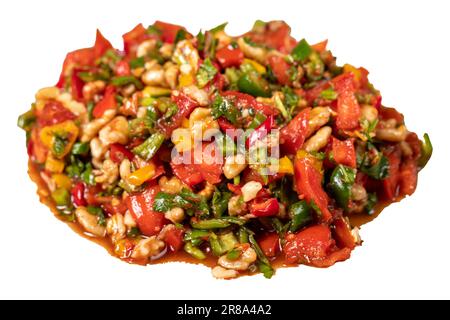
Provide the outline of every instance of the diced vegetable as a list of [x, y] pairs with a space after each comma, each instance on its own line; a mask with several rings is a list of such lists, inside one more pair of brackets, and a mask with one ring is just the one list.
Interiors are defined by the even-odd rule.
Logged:
[[355, 181], [356, 175], [356, 170], [342, 165], [338, 165], [333, 171], [331, 175], [330, 182], [329, 186], [339, 206], [345, 210], [348, 210], [349, 202], [350, 201], [352, 188]]
[[156, 153], [161, 146], [165, 139], [164, 135], [160, 133], [155, 133], [152, 135], [140, 145], [136, 147], [132, 150], [133, 152], [134, 153], [143, 159], [147, 161], [151, 159]]

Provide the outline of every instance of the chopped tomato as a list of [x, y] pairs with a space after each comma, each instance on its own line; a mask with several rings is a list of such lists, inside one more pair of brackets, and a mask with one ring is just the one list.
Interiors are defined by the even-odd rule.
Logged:
[[98, 29], [97, 28], [96, 39], [95, 44], [93, 48], [94, 58], [95, 59], [101, 58], [108, 50], [113, 49], [113, 47], [109, 41], [104, 37]]
[[256, 170], [248, 167], [243, 171], [242, 176], [242, 180], [245, 182], [254, 181], [259, 182], [263, 185], [267, 185], [273, 182], [280, 180], [284, 175], [283, 173], [278, 173], [272, 174], [264, 177]]
[[266, 200], [261, 201], [257, 199], [253, 200], [250, 204], [250, 213], [257, 217], [263, 217], [274, 216], [278, 214], [280, 208], [278, 200], [275, 198], [271, 198]]
[[304, 197], [309, 202], [313, 201], [318, 208], [320, 209], [322, 221], [329, 221], [332, 216], [328, 208], [329, 197], [322, 188], [322, 174], [316, 167], [314, 163], [315, 160], [308, 156], [295, 160], [294, 169], [296, 187], [299, 195]]
[[200, 183], [204, 181], [204, 180], [200, 172], [198, 172], [196, 167], [194, 165], [182, 164], [184, 163], [177, 164], [173, 162], [171, 162], [171, 167], [176, 177], [178, 177], [182, 182], [191, 187]]
[[394, 200], [397, 195], [400, 176], [400, 155], [398, 151], [394, 151], [387, 155], [389, 163], [389, 176], [383, 180], [384, 194], [387, 200]]
[[166, 137], [170, 137], [172, 133], [176, 128], [180, 127], [183, 118], [187, 118], [190, 114], [198, 105], [198, 103], [183, 93], [179, 93], [178, 95], [172, 95], [172, 101], [176, 103], [178, 107], [178, 112], [171, 117], [170, 121], [166, 121], [161, 118], [158, 122], [158, 126], [161, 131]]
[[256, 111], [263, 113], [266, 117], [273, 116], [278, 114], [278, 110], [271, 106], [258, 102], [253, 96], [243, 93], [235, 91], [226, 91], [221, 95], [229, 100], [237, 106], [237, 108], [241, 110], [245, 108], [252, 108]]
[[174, 43], [176, 36], [177, 32], [182, 29], [185, 30], [185, 28], [181, 26], [164, 22], [160, 21], [156, 21], [154, 24], [155, 28], [156, 27], [162, 32], [161, 36], [161, 40], [164, 42], [170, 43]]
[[279, 83], [282, 85], [289, 85], [291, 82], [289, 73], [290, 65], [286, 62], [284, 58], [279, 56], [273, 55], [272, 55], [267, 60], [268, 64], [272, 70]]
[[305, 98], [307, 101], [309, 105], [313, 105], [315, 100], [319, 98], [322, 92], [330, 87], [330, 82], [325, 80], [324, 80], [317, 82], [317, 85], [310, 89], [305, 92]]
[[258, 243], [263, 252], [267, 257], [272, 258], [278, 255], [280, 251], [280, 239], [277, 233], [270, 233], [265, 235], [258, 240]]
[[83, 98], [83, 91], [84, 83], [81, 79], [78, 74], [84, 70], [78, 69], [74, 69], [71, 76], [71, 93], [74, 99], [80, 102]]
[[131, 74], [130, 66], [128, 62], [124, 60], [122, 60], [117, 63], [115, 68], [115, 72], [117, 76], [127, 76]]
[[395, 108], [388, 107], [384, 107], [382, 106], [379, 111], [379, 116], [381, 120], [387, 120], [392, 119], [396, 120], [397, 124], [401, 124], [404, 123], [404, 118], [403, 114], [399, 113]]
[[325, 51], [327, 46], [328, 40], [324, 40], [324, 41], [317, 43], [313, 45], [311, 45], [312, 49], [320, 53]]
[[63, 65], [62, 71], [58, 82], [56, 86], [59, 88], [64, 88], [66, 79], [70, 74], [71, 71], [75, 68], [79, 68], [93, 65], [95, 60], [93, 48], [85, 48], [76, 50], [67, 54], [65, 59]]
[[411, 158], [417, 160], [421, 155], [421, 142], [416, 133], [410, 132], [407, 137], [405, 141], [408, 143], [411, 148], [412, 152]]
[[73, 203], [76, 207], [81, 206], [86, 206], [87, 204], [84, 193], [85, 191], [85, 186], [83, 182], [78, 182], [72, 187], [71, 191], [72, 201]]
[[156, 196], [160, 190], [159, 185], [149, 185], [144, 191], [130, 195], [126, 200], [127, 205], [128, 209], [135, 219], [140, 230], [144, 235], [148, 236], [152, 236], [160, 232], [164, 225], [165, 225], [169, 222], [165, 218], [163, 213], [160, 213], [153, 210], [153, 203]]
[[[197, 150], [190, 153], [190, 164], [186, 164], [182, 163], [182, 156], [176, 158], [171, 162], [171, 166], [176, 176], [187, 185], [193, 186], [201, 182], [206, 181], [212, 184], [216, 184], [221, 181], [222, 167], [222, 161], [218, 161], [219, 154], [214, 142], [209, 144], [205, 143], [201, 146], [202, 150]], [[200, 163], [195, 163], [200, 161]]]
[[302, 146], [305, 140], [309, 130], [309, 126], [310, 108], [306, 108], [294, 117], [286, 126], [281, 129], [280, 134], [280, 142], [282, 150], [286, 153], [291, 154], [295, 154]]
[[134, 157], [134, 154], [130, 151], [124, 146], [118, 143], [115, 143], [110, 146], [110, 159], [116, 163], [120, 163], [126, 158], [131, 161]]
[[120, 201], [119, 204], [113, 205], [112, 202], [110, 202], [102, 204], [102, 207], [108, 215], [108, 216], [112, 216], [116, 214], [119, 214], [124, 215], [128, 209], [128, 207], [125, 201]]
[[239, 67], [242, 62], [243, 62], [244, 56], [243, 52], [238, 48], [234, 48], [230, 46], [227, 46], [220, 49], [216, 52], [216, 58], [219, 63], [224, 69], [230, 67]]
[[356, 154], [353, 141], [349, 139], [342, 141], [332, 137], [332, 146], [331, 155], [333, 160], [338, 164], [340, 164], [354, 168], [356, 168]]
[[343, 218], [339, 218], [334, 221], [334, 231], [335, 237], [337, 244], [340, 248], [346, 247], [347, 248], [353, 249], [356, 245], [352, 234], [351, 235], [351, 231], [346, 223]]
[[99, 118], [103, 116], [104, 112], [111, 109], [115, 109], [117, 107], [117, 103], [115, 97], [115, 87], [111, 86], [108, 86], [105, 91], [105, 93], [102, 100], [99, 101], [95, 106], [93, 110], [93, 115], [95, 118]]
[[355, 91], [352, 73], [345, 73], [333, 79], [332, 81], [338, 94], [337, 103], [337, 113], [336, 128], [343, 130], [351, 130], [356, 128], [359, 126], [360, 112], [360, 108], [357, 100], [354, 93]]
[[164, 242], [166, 242], [169, 247], [171, 251], [176, 252], [180, 250], [182, 248], [183, 244], [183, 239], [184, 233], [183, 229], [180, 229], [175, 227], [167, 230], [164, 234], [163, 238]]
[[204, 143], [202, 147], [202, 161], [200, 164], [196, 164], [197, 169], [201, 174], [204, 180], [205, 180], [211, 184], [216, 184], [221, 182], [222, 169], [222, 165], [223, 161], [221, 155], [219, 151], [216, 147], [216, 143], [209, 143], [211, 144]]
[[404, 162], [403, 162], [400, 168], [400, 195], [412, 195], [417, 187], [418, 173], [417, 162], [412, 159], [408, 159]]
[[39, 112], [37, 116], [38, 120], [38, 124], [43, 127], [57, 124], [68, 120], [72, 120], [77, 119], [75, 115], [63, 106], [61, 102], [51, 100], [46, 103], [43, 109]]
[[137, 46], [142, 42], [148, 38], [146, 31], [142, 24], [138, 24], [137, 26], [127, 33], [126, 33], [122, 36], [124, 43], [124, 50], [126, 54], [130, 56], [134, 56], [137, 49]]
[[291, 263], [303, 263], [308, 264], [315, 260], [321, 260], [326, 258], [330, 250], [335, 244], [334, 240], [332, 238], [330, 229], [324, 225], [314, 225], [294, 234], [290, 234], [286, 236], [286, 241], [284, 247], [286, 262]]
[[340, 261], [344, 261], [350, 258], [351, 253], [352, 249], [348, 248], [342, 248], [331, 253], [325, 258], [321, 260], [315, 260], [311, 262], [311, 265], [315, 267], [322, 268], [326, 268], [331, 266]]

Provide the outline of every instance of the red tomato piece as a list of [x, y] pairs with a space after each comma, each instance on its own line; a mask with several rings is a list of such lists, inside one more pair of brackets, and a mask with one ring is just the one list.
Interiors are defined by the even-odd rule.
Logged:
[[84, 100], [83, 99], [83, 91], [84, 83], [81, 79], [78, 74], [84, 70], [77, 69], [72, 70], [71, 81], [71, 93], [74, 99], [78, 101]]
[[280, 142], [282, 150], [286, 153], [291, 154], [295, 154], [302, 146], [305, 140], [309, 130], [309, 126], [310, 108], [306, 108], [294, 117], [286, 126], [281, 129], [280, 134]]
[[290, 234], [286, 236], [286, 241], [284, 247], [285, 257], [287, 263], [302, 263], [309, 264], [316, 260], [322, 260], [326, 258], [329, 252], [334, 247], [335, 243], [331, 236], [331, 231], [326, 225], [314, 225], [294, 234]]
[[265, 235], [258, 240], [258, 243], [263, 252], [267, 257], [272, 258], [278, 255], [280, 251], [280, 239], [277, 233], [270, 233]]
[[356, 128], [359, 126], [360, 112], [360, 108], [357, 100], [354, 93], [355, 91], [352, 73], [345, 73], [333, 79], [332, 81], [338, 94], [337, 103], [337, 114], [336, 125], [338, 129], [345, 130], [351, 130]]
[[356, 245], [350, 230], [347, 224], [342, 217], [334, 221], [334, 233], [337, 244], [340, 248], [346, 247], [347, 248], [353, 249]]
[[126, 33], [122, 36], [124, 43], [124, 50], [126, 54], [130, 56], [134, 56], [138, 45], [142, 42], [148, 38], [146, 31], [142, 24], [138, 24], [137, 26], [127, 33]]
[[95, 118], [99, 118], [103, 116], [104, 112], [108, 110], [117, 108], [117, 103], [115, 97], [115, 88], [112, 86], [108, 86], [105, 91], [105, 93], [102, 100], [99, 101], [95, 106], [93, 110], [93, 115]]
[[200, 172], [197, 171], [197, 169], [194, 165], [190, 165], [181, 163], [180, 164], [176, 164], [173, 162], [170, 163], [171, 167], [176, 177], [178, 177], [182, 182], [191, 187], [196, 185], [204, 181], [204, 180]]
[[321, 260], [313, 260], [310, 264], [315, 267], [322, 268], [326, 268], [331, 266], [340, 261], [344, 261], [350, 258], [351, 253], [352, 249], [348, 248], [343, 248], [329, 254], [327, 257]]
[[400, 195], [412, 195], [414, 192], [417, 186], [418, 174], [418, 170], [416, 161], [412, 159], [408, 159], [400, 166]]
[[128, 62], [124, 60], [122, 60], [117, 63], [115, 68], [115, 72], [117, 76], [127, 76], [131, 74], [130, 66]]
[[80, 68], [93, 65], [95, 61], [94, 52], [93, 48], [85, 48], [76, 50], [67, 54], [65, 59], [63, 65], [62, 71], [58, 83], [55, 85], [59, 88], [64, 88], [65, 84], [66, 77], [70, 75], [71, 70], [76, 67]]
[[124, 215], [128, 209], [128, 207], [125, 201], [120, 201], [118, 205], [112, 205], [112, 203], [111, 202], [103, 203], [101, 206], [107, 214], [108, 216], [112, 216], [116, 214], [119, 214]]
[[216, 52], [216, 58], [219, 63], [224, 69], [230, 67], [239, 67], [243, 61], [244, 59], [244, 55], [242, 51], [238, 48], [234, 48], [230, 46], [227, 46], [220, 49]]
[[268, 64], [272, 70], [279, 83], [282, 85], [289, 85], [291, 82], [289, 74], [290, 65], [287, 63], [283, 57], [273, 55], [268, 58]]
[[164, 22], [160, 21], [156, 21], [154, 24], [155, 28], [156, 27], [162, 32], [161, 36], [161, 40], [164, 42], [170, 43], [174, 43], [176, 36], [177, 32], [182, 29], [185, 30], [185, 28], [181, 26]]
[[324, 40], [324, 41], [317, 43], [313, 45], [311, 45], [312, 49], [315, 50], [315, 51], [320, 53], [325, 51], [327, 46], [328, 40]]
[[277, 199], [275, 198], [271, 198], [261, 202], [255, 199], [255, 200], [250, 203], [250, 213], [257, 217], [261, 217], [274, 216], [278, 214], [279, 212], [279, 203]]
[[294, 169], [295, 181], [298, 194], [303, 195], [306, 200], [310, 202], [313, 201], [321, 211], [321, 220], [326, 222], [330, 220], [332, 216], [328, 208], [329, 197], [322, 188], [322, 175], [314, 165], [315, 160], [310, 157], [303, 157], [295, 160]]
[[47, 102], [42, 110], [37, 116], [38, 120], [38, 124], [43, 127], [57, 124], [68, 120], [72, 120], [76, 119], [76, 115], [75, 115], [63, 106], [61, 102], [51, 100]]
[[341, 141], [333, 137], [332, 138], [332, 147], [331, 154], [334, 161], [338, 164], [340, 164], [354, 168], [356, 168], [356, 154], [353, 142], [352, 140], [348, 139], [344, 141]]
[[96, 39], [95, 44], [93, 48], [94, 55], [94, 59], [97, 59], [102, 57], [108, 50], [113, 49], [113, 47], [109, 41], [104, 37], [98, 29], [97, 28]]
[[183, 118], [187, 118], [192, 111], [198, 106], [197, 102], [193, 100], [183, 93], [179, 93], [178, 95], [172, 95], [172, 101], [176, 103], [178, 107], [178, 112], [174, 115], [172, 117], [169, 122], [160, 119], [157, 124], [160, 130], [166, 137], [170, 137], [172, 133], [176, 128], [180, 127]]
[[86, 206], [87, 204], [85, 197], [85, 186], [83, 182], [78, 182], [72, 187], [71, 191], [72, 201], [73, 203], [76, 207], [81, 206]]
[[387, 155], [389, 163], [389, 176], [385, 179], [383, 181], [384, 194], [387, 200], [394, 200], [398, 193], [398, 187], [400, 176], [400, 155], [398, 151], [395, 151]]
[[124, 146], [118, 143], [115, 143], [110, 146], [110, 159], [116, 163], [120, 163], [126, 158], [131, 161], [134, 157], [134, 154], [130, 151]]
[[273, 116], [278, 114], [278, 110], [273, 107], [256, 101], [256, 100], [253, 96], [243, 93], [235, 91], [226, 91], [221, 95], [225, 98], [228, 99], [237, 106], [238, 109], [248, 108], [252, 108], [256, 111], [258, 111], [265, 115], [266, 117]]
[[381, 120], [384, 120], [395, 119], [398, 125], [404, 123], [404, 118], [403, 114], [399, 113], [395, 108], [387, 107], [381, 107], [379, 111], [379, 116]]
[[163, 240], [169, 247], [171, 251], [175, 252], [179, 251], [182, 247], [183, 245], [183, 241], [184, 231], [185, 230], [174, 227], [169, 229], [164, 233]]
[[153, 203], [156, 196], [160, 190], [159, 185], [152, 185], [154, 186], [149, 186], [142, 192], [130, 195], [126, 200], [127, 205], [128, 209], [135, 219], [140, 230], [143, 234], [147, 236], [151, 236], [156, 234], [160, 232], [164, 225], [165, 225], [169, 222], [165, 218], [163, 213], [155, 212], [153, 209]]

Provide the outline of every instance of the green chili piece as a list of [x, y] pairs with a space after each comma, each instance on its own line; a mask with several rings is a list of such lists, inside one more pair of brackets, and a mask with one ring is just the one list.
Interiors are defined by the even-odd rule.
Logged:
[[147, 161], [151, 159], [156, 153], [161, 146], [165, 139], [164, 135], [160, 133], [157, 132], [152, 135], [140, 145], [136, 147], [132, 150], [135, 154], [139, 156], [143, 159]]
[[305, 39], [302, 39], [294, 48], [291, 53], [292, 57], [296, 61], [302, 62], [308, 58], [313, 51], [311, 47]]
[[184, 250], [193, 257], [197, 259], [202, 260], [206, 258], [206, 256], [203, 251], [193, 245], [192, 243], [188, 242], [187, 242], [184, 247]]
[[139, 90], [143, 89], [143, 85], [141, 81], [135, 77], [133, 76], [118, 76], [111, 79], [111, 84], [115, 86], [125, 86], [131, 84], [135, 85], [135, 87]]
[[271, 91], [268, 84], [266, 80], [265, 80], [256, 73], [255, 72], [251, 72], [242, 75], [239, 79], [237, 84], [240, 91], [251, 95], [257, 97], [271, 97]]
[[290, 232], [295, 232], [313, 221], [313, 216], [311, 210], [311, 206], [304, 200], [292, 204], [289, 208], [289, 215], [291, 218]]
[[51, 194], [52, 199], [54, 200], [57, 206], [66, 206], [69, 204], [70, 200], [70, 195], [67, 189], [61, 188], [57, 188], [59, 189], [54, 190]]
[[330, 187], [333, 194], [339, 206], [343, 208], [344, 210], [348, 210], [348, 206], [351, 196], [351, 192], [356, 176], [356, 170], [352, 168], [342, 165], [338, 165], [334, 170], [331, 176], [330, 181]]
[[222, 219], [210, 219], [208, 220], [199, 220], [195, 222], [191, 222], [192, 227], [198, 229], [207, 229], [225, 228], [229, 226], [230, 226], [230, 222], [227, 221]]
[[33, 110], [29, 110], [18, 117], [17, 125], [22, 129], [26, 131], [31, 129], [32, 124], [35, 122], [36, 118], [34, 114]]
[[81, 143], [83, 142], [78, 142], [74, 144], [72, 148], [72, 154], [77, 155], [84, 155], [88, 153], [89, 151], [89, 143], [87, 142]]
[[428, 134], [426, 132], [423, 137], [425, 141], [422, 141], [421, 148], [421, 155], [418, 161], [418, 163], [421, 168], [425, 167], [431, 157], [433, 151], [433, 147], [430, 139]]

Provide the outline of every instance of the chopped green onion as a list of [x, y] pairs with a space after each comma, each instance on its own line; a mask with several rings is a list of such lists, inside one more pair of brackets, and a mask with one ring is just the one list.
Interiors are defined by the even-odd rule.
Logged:
[[202, 260], [206, 258], [206, 256], [203, 251], [198, 248], [194, 247], [192, 243], [188, 242], [187, 242], [184, 247], [184, 250], [189, 254], [195, 258], [201, 260]]
[[135, 85], [135, 87], [139, 90], [143, 89], [143, 85], [141, 81], [135, 77], [133, 76], [117, 76], [111, 79], [111, 83], [112, 85], [121, 87], [124, 86], [131, 84]]
[[421, 145], [421, 155], [418, 161], [418, 163], [421, 168], [425, 167], [431, 157], [433, 151], [433, 147], [430, 139], [428, 134], [426, 132], [423, 136], [424, 140]]
[[74, 144], [72, 148], [72, 154], [77, 155], [84, 155], [88, 153], [90, 147], [88, 142], [81, 143], [83, 142], [78, 142]]
[[192, 221], [191, 224], [193, 228], [200, 229], [208, 229], [225, 228], [229, 226], [230, 226], [230, 222], [227, 221], [222, 219], [210, 219], [208, 220], [204, 220]]
[[134, 153], [143, 159], [147, 161], [151, 159], [156, 153], [163, 143], [166, 137], [162, 134], [157, 132], [152, 135], [140, 145], [136, 147], [132, 150], [133, 152]]

